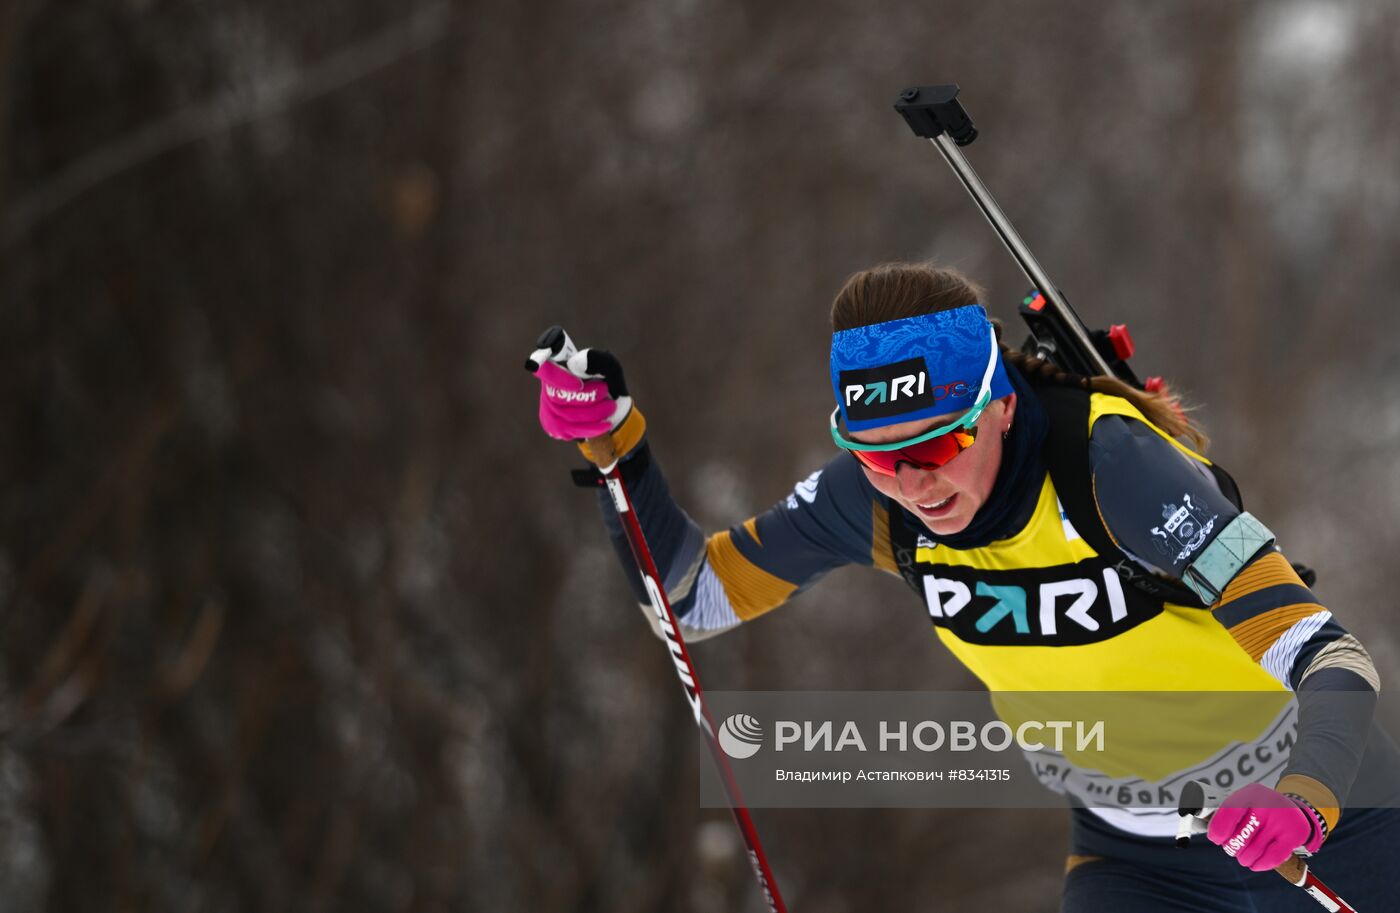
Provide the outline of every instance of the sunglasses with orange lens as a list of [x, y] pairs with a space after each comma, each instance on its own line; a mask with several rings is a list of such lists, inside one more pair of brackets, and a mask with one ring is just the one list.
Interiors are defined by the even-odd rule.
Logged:
[[941, 468], [975, 442], [978, 429], [976, 425], [951, 430], [943, 435], [891, 450], [849, 450], [857, 460], [874, 472], [895, 477], [899, 465], [904, 462], [922, 470], [932, 470]]

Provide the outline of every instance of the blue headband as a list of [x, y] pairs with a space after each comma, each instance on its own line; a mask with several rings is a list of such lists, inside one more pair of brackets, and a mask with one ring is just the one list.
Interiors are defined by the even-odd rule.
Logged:
[[[848, 431], [859, 431], [964, 411], [975, 404], [989, 362], [996, 350], [990, 321], [981, 305], [973, 304], [950, 310], [840, 331], [833, 335], [830, 362], [831, 377], [836, 398]], [[992, 400], [1013, 392], [998, 351], [990, 384]]]

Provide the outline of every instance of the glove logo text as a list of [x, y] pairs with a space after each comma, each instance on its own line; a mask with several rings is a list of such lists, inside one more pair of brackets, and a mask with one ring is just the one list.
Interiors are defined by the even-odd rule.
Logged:
[[1260, 826], [1260, 821], [1255, 815], [1251, 815], [1248, 821], [1238, 834], [1229, 840], [1223, 847], [1224, 851], [1229, 855], [1233, 857], [1244, 848], [1249, 839]]
[[599, 391], [574, 391], [561, 389], [546, 385], [546, 393], [553, 400], [564, 402], [595, 402]]

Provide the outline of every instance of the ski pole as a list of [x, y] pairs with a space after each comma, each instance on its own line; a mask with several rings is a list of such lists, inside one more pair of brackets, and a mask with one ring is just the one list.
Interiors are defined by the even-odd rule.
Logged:
[[[698, 676], [679, 629], [679, 623], [659, 582], [660, 577], [635, 514], [627, 487], [615, 462], [600, 470], [622, 523], [630, 547], [686, 697], [718, 771], [734, 819], [743, 837], [752, 868], [771, 913], [786, 913], [786, 907], [781, 897], [749, 811], [744, 803], [731, 767], [716, 738], [715, 727], [704, 700]], [[592, 445], [596, 447], [603, 441], [594, 438]]]
[[[725, 754], [717, 741], [715, 725], [705, 702], [697, 673], [680, 631], [680, 624], [659, 581], [661, 577], [634, 510], [628, 488], [620, 472], [610, 436], [606, 434], [588, 441], [593, 453], [605, 455], [608, 462], [597, 470], [607, 488], [622, 526], [632, 555], [685, 695], [720, 777], [732, 815], [745, 843], [748, 858], [770, 913], [787, 913], [751, 815], [742, 798], [736, 778]], [[551, 357], [565, 361], [578, 351], [567, 334], [562, 334], [559, 351]], [[551, 356], [547, 350], [532, 355], [532, 360]]]
[[[1207, 833], [1209, 819], [1219, 808], [1225, 796], [1214, 790], [1207, 781], [1194, 780], [1186, 783], [1182, 790], [1178, 811], [1180, 818], [1176, 840], [1177, 845], [1184, 848], [1189, 846], [1192, 834]], [[1307, 851], [1301, 849], [1274, 870], [1292, 884], [1304, 890], [1330, 913], [1358, 913], [1355, 909], [1317, 878], [1304, 859]]]
[[1125, 363], [1133, 348], [1129, 338], [1125, 344], [1114, 333], [1126, 338], [1126, 328], [1105, 335], [1118, 355], [1110, 362], [1093, 338], [958, 148], [972, 143], [979, 134], [958, 99], [958, 85], [905, 88], [894, 106], [916, 135], [932, 141], [1028, 278], [1049, 305], [1055, 319], [1047, 321], [1036, 307], [1021, 309], [1038, 342], [1054, 356], [1052, 360], [1066, 369], [1085, 376], [1100, 375], [1117, 376], [1137, 387], [1143, 386]]

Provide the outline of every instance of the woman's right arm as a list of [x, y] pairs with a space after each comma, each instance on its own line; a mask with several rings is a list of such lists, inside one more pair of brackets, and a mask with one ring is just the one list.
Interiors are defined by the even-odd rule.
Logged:
[[[612, 383], [586, 372], [588, 358], [575, 357], [572, 380], [557, 364], [536, 372], [541, 381], [541, 424], [552, 437], [577, 440], [585, 458], [601, 464], [609, 451], [622, 455], [618, 462], [665, 590], [688, 642], [713, 636], [774, 609], [836, 567], [850, 563], [874, 565], [892, 572], [885, 500], [871, 488], [853, 459], [840, 453], [770, 509], [724, 531], [709, 536], [677, 505], [645, 435], [645, 420], [630, 399], [627, 410], [609, 409], [596, 401], [606, 394], [615, 399], [627, 396], [619, 367]], [[660, 632], [610, 498], [600, 489], [599, 502], [608, 531], [635, 596], [654, 629]], [[594, 367], [616, 366], [615, 358], [593, 355]], [[583, 403], [591, 407], [592, 422], [580, 420]]]
[[[889, 547], [886, 507], [849, 456], [837, 453], [827, 465], [796, 485], [792, 493], [762, 513], [708, 537], [676, 502], [645, 440], [629, 459], [643, 464], [628, 483], [634, 506], [663, 580], [663, 585], [688, 642], [713, 636], [775, 609], [835, 568], [845, 564], [874, 565], [895, 573]], [[659, 634], [657, 625], [610, 498], [600, 491], [599, 502], [610, 537], [639, 603]]]

